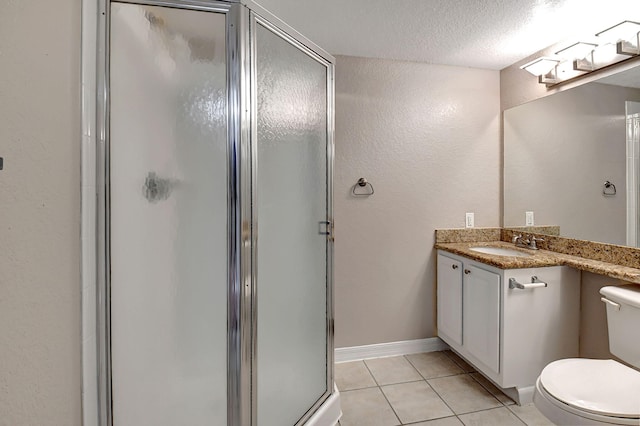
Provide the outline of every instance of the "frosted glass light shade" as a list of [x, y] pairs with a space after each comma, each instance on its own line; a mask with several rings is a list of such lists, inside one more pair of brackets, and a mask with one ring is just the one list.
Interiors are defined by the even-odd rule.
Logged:
[[630, 40], [635, 37], [637, 37], [637, 35], [640, 31], [640, 23], [635, 22], [631, 21], [624, 21], [612, 27], [601, 32], [595, 35], [605, 43], [615, 43], [619, 41], [623, 41]]
[[588, 56], [598, 45], [591, 43], [578, 42], [556, 52], [556, 56], [557, 55], [565, 60], [575, 60], [582, 59]]
[[539, 76], [547, 74], [560, 62], [558, 59], [547, 57], [542, 57], [534, 60], [520, 67], [521, 68], [536, 76]]

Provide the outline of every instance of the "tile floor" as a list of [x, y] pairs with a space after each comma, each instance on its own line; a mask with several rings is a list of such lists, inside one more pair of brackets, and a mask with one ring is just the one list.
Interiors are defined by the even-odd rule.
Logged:
[[425, 426], [466, 426], [553, 425], [532, 405], [518, 406], [452, 351], [442, 351], [341, 363], [335, 365], [336, 383], [340, 392], [343, 415], [339, 423], [342, 426], [391, 426], [402, 425]]

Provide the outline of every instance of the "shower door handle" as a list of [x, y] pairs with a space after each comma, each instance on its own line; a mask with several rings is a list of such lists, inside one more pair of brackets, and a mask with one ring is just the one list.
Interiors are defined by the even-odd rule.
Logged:
[[331, 230], [331, 222], [329, 221], [323, 221], [319, 222], [319, 234], [322, 235], [330, 235], [331, 233], [330, 228]]

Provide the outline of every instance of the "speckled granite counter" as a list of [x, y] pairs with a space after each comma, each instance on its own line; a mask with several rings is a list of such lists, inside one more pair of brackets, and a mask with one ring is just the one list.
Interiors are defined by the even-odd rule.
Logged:
[[[554, 266], [568, 266], [578, 269], [634, 283], [640, 283], [640, 269], [580, 257], [546, 250], [531, 250], [524, 248], [516, 248], [514, 244], [501, 241], [486, 241], [484, 242], [464, 242], [446, 243], [436, 242], [435, 248], [443, 250], [502, 269], [515, 269]], [[480, 253], [469, 249], [478, 246], [507, 248], [517, 250], [531, 255], [526, 257], [505, 256]]]

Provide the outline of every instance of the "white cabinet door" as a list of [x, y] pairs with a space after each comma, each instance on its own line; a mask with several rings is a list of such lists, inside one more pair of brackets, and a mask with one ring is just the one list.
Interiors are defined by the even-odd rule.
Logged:
[[[503, 300], [503, 333], [502, 354], [504, 361], [502, 371], [502, 387], [518, 386], [527, 383], [533, 384], [544, 367], [556, 359], [579, 357], [580, 301], [580, 271], [566, 267], [557, 266], [541, 268], [505, 271], [505, 286], [502, 290]], [[530, 283], [533, 275], [549, 286], [530, 289], [509, 289], [508, 281], [511, 277], [524, 284]]]
[[499, 373], [499, 346], [500, 324], [500, 275], [465, 263], [464, 271], [463, 292], [463, 313], [464, 348], [494, 372]]
[[439, 253], [437, 267], [437, 312], [438, 330], [439, 336], [450, 344], [455, 343], [462, 346], [462, 271], [463, 267], [462, 262], [440, 254]]

